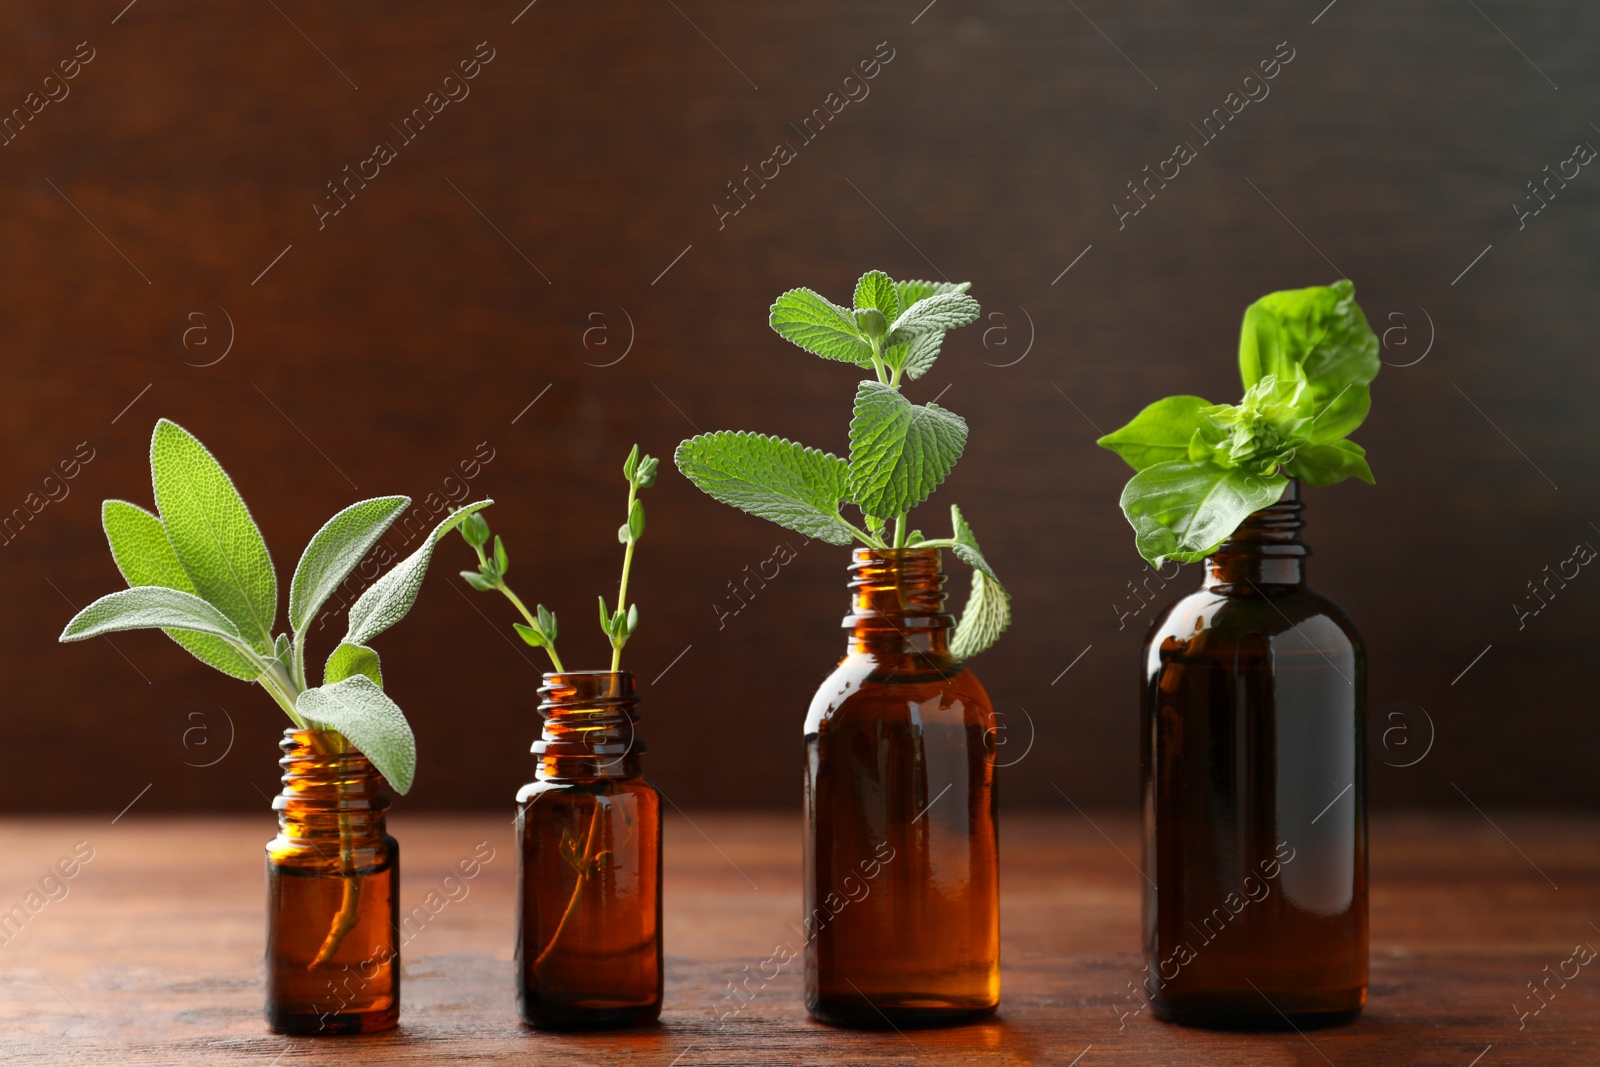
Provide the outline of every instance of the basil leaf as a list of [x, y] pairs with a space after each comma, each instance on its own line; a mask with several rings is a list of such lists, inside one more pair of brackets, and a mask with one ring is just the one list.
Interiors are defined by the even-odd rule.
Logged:
[[1126, 425], [1098, 439], [1098, 445], [1116, 452], [1137, 472], [1160, 463], [1191, 458], [1191, 443], [1198, 433], [1220, 440], [1222, 434], [1201, 413], [1212, 406], [1208, 401], [1196, 396], [1180, 395], [1165, 398], [1147, 406]]
[[1354, 286], [1346, 279], [1331, 286], [1279, 291], [1260, 298], [1247, 309], [1241, 331], [1239, 358], [1241, 376], [1246, 390], [1270, 373], [1285, 381], [1303, 377], [1308, 382], [1303, 413], [1316, 419], [1311, 430], [1315, 444], [1345, 436], [1359, 426], [1371, 404], [1366, 388], [1380, 369], [1379, 342], [1354, 298]]
[[1136, 535], [1136, 544], [1142, 556], [1158, 569], [1168, 559], [1195, 563], [1231, 535], [1248, 515], [1279, 500], [1289, 480], [1281, 475], [1259, 475], [1240, 468], [1227, 469], [1211, 464], [1180, 460], [1151, 466], [1132, 477], [1122, 493], [1121, 506]]
[[1306, 445], [1300, 447], [1285, 468], [1285, 473], [1313, 486], [1331, 485], [1354, 476], [1370, 484], [1376, 483], [1365, 458], [1365, 450], [1354, 442], [1347, 440], [1340, 440], [1328, 444]]

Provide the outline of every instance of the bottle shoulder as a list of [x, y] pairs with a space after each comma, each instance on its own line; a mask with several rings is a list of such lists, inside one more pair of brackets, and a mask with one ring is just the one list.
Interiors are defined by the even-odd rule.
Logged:
[[816, 734], [826, 722], [843, 717], [896, 715], [909, 717], [913, 705], [946, 708], [960, 705], [966, 721], [987, 723], [993, 718], [992, 705], [984, 685], [964, 663], [947, 657], [937, 660], [905, 656], [905, 662], [887, 662], [871, 654], [852, 652], [844, 657], [814, 693], [806, 718], [805, 734]]
[[1144, 640], [1147, 651], [1172, 641], [1190, 643], [1203, 634], [1209, 642], [1275, 638], [1295, 632], [1306, 638], [1315, 646], [1356, 654], [1364, 653], [1364, 645], [1352, 620], [1337, 603], [1308, 585], [1276, 590], [1269, 586], [1261, 593], [1252, 590], [1242, 593], [1202, 588], [1177, 599], [1155, 618]]

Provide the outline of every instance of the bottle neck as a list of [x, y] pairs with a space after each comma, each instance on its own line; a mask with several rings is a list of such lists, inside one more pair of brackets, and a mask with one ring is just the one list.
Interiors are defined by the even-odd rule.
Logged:
[[1305, 557], [1311, 553], [1299, 534], [1305, 523], [1300, 517], [1305, 505], [1300, 501], [1298, 480], [1292, 478], [1279, 501], [1251, 514], [1228, 539], [1206, 558], [1203, 588], [1226, 593], [1247, 595], [1258, 592], [1281, 592], [1305, 586]]
[[538, 711], [545, 719], [541, 738], [530, 749], [539, 759], [538, 780], [572, 781], [639, 777], [642, 772], [640, 755], [645, 749], [636, 732], [638, 701], [631, 672], [546, 672]]
[[943, 609], [945, 597], [938, 549], [926, 548], [883, 549], [855, 548], [849, 570], [852, 611], [841, 623], [850, 630], [849, 651], [883, 657], [912, 655], [933, 658], [949, 658], [948, 637], [954, 621]]
[[353, 836], [357, 844], [385, 835], [385, 813], [391, 803], [386, 784], [370, 760], [334, 730], [287, 729], [281, 742], [282, 792], [273, 800], [282, 836], [296, 840], [339, 839], [343, 836]]

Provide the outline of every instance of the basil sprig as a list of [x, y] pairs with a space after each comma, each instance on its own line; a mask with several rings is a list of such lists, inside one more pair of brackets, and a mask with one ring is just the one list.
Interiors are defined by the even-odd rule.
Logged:
[[1279, 500], [1292, 477], [1311, 485], [1329, 485], [1353, 476], [1373, 483], [1363, 448], [1346, 437], [1362, 424], [1371, 406], [1369, 385], [1379, 371], [1378, 340], [1354, 298], [1353, 283], [1342, 279], [1333, 285], [1270, 293], [1247, 308], [1241, 330], [1239, 362], [1245, 394], [1238, 404], [1214, 404], [1195, 396], [1171, 396], [1150, 405], [1126, 425], [1096, 442], [1118, 453], [1136, 472], [1123, 491], [1120, 504], [1134, 530], [1140, 554], [1157, 568], [1167, 560], [1197, 562], [1228, 538], [1248, 515]]

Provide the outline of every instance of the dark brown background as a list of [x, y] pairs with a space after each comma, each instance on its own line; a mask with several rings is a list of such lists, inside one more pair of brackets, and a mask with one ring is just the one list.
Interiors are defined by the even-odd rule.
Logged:
[[[1115, 501], [1127, 472], [1092, 440], [1167, 392], [1237, 397], [1234, 351], [1241, 309], [1264, 291], [1351, 276], [1392, 362], [1376, 382], [1374, 415], [1359, 433], [1381, 482], [1310, 493], [1315, 580], [1357, 619], [1372, 651], [1373, 795], [1380, 804], [1594, 806], [1593, 621], [1600, 579], [1585, 572], [1519, 631], [1512, 601], [1596, 530], [1596, 175], [1587, 169], [1520, 233], [1510, 205], [1580, 140], [1596, 143], [1595, 10], [1584, 2], [1258, 3], [831, 2], [802, 4], [594, 3], [478, 4], [108, 3], [7, 3], [0, 40], [0, 108], [12, 109], [85, 39], [96, 58], [0, 155], [4, 450], [1, 509], [17, 506], [84, 440], [96, 457], [0, 554], [6, 742], [0, 753], [0, 804], [9, 809], [263, 808], [283, 717], [263, 694], [208, 670], [153, 632], [64, 648], [54, 638], [74, 607], [121, 586], [96, 522], [103, 497], [150, 503], [145, 449], [156, 416], [174, 417], [214, 448], [260, 519], [285, 588], [302, 544], [329, 514], [362, 495], [432, 493], [485, 440], [496, 455], [473, 484], [511, 545], [514, 586], [560, 611], [569, 665], [602, 665], [592, 598], [614, 590], [623, 457], [633, 440], [662, 457], [696, 429], [756, 428], [842, 451], [854, 376], [785, 345], [764, 324], [771, 298], [800, 283], [842, 299], [862, 269], [968, 280], [993, 319], [955, 334], [913, 400], [941, 399], [972, 423], [969, 453], [936, 499], [960, 502], [1016, 597], [1014, 630], [976, 665], [1011, 729], [1005, 796], [1021, 805], [1130, 804], [1136, 799], [1136, 650], [1154, 607], [1119, 625], [1115, 607], [1142, 569]], [[636, 569], [644, 625], [624, 660], [645, 682], [649, 772], [678, 805], [796, 806], [803, 709], [842, 646], [845, 550], [813, 544], [720, 631], [714, 603], [790, 534], [705, 499], [665, 465]], [[389, 684], [418, 732], [422, 767], [408, 807], [507, 806], [529, 772], [539, 660], [508, 640], [509, 608], [460, 585], [467, 548], [450, 539], [411, 617], [379, 640]], [[1119, 231], [1110, 204], [1284, 40], [1295, 60], [1145, 211]], [[495, 60], [321, 232], [311, 203], [484, 40]], [[720, 231], [712, 204], [884, 40], [895, 52], [869, 89]]]

